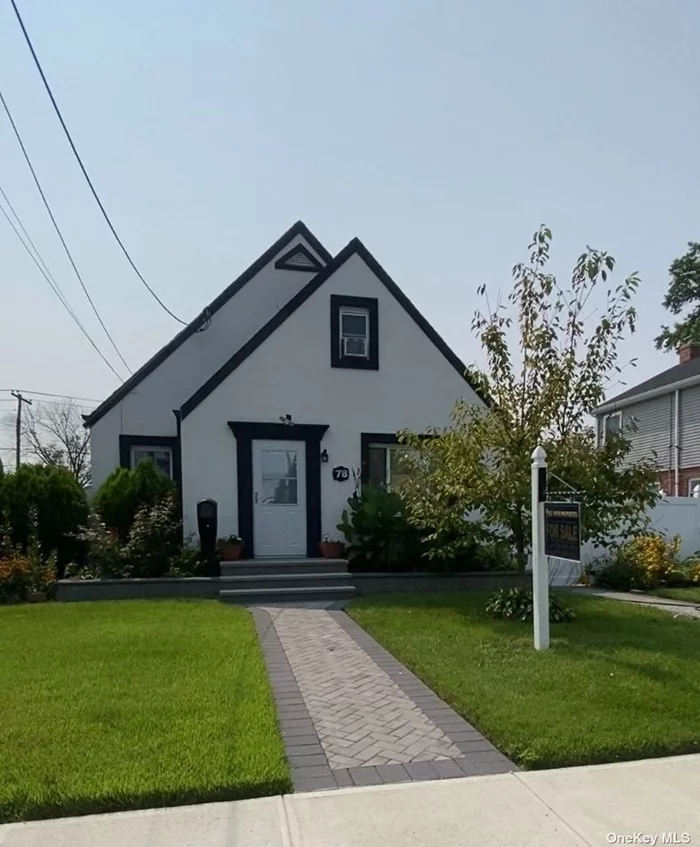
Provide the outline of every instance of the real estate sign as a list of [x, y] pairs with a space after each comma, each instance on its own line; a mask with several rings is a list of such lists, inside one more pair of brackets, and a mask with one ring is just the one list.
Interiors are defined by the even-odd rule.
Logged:
[[544, 551], [546, 556], [579, 562], [581, 561], [580, 504], [571, 502], [544, 502], [544, 524], [545, 532]]

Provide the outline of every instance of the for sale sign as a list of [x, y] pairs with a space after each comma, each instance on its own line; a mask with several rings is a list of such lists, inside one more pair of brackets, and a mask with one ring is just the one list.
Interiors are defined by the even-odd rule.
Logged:
[[557, 558], [580, 562], [581, 556], [580, 504], [569, 502], [544, 502], [545, 549], [545, 555]]

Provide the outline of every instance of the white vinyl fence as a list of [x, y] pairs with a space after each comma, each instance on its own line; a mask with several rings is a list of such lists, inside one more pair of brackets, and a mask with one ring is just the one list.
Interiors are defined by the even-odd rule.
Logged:
[[[649, 511], [651, 519], [650, 529], [663, 534], [669, 538], [679, 535], [682, 540], [680, 552], [681, 557], [689, 556], [700, 550], [700, 498], [692, 497], [666, 497]], [[588, 544], [583, 545], [582, 563], [567, 562], [563, 560], [550, 558], [549, 563], [550, 581], [551, 585], [567, 585], [576, 582], [584, 566], [607, 555], [607, 549]]]

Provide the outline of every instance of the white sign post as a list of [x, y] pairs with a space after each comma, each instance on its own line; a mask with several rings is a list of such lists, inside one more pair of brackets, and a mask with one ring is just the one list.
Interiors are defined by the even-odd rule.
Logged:
[[547, 559], [544, 550], [544, 491], [540, 494], [540, 476], [540, 469], [547, 469], [546, 453], [541, 446], [536, 446], [531, 455], [532, 462], [531, 471], [532, 503], [532, 563], [534, 646], [537, 650], [549, 649], [549, 579]]

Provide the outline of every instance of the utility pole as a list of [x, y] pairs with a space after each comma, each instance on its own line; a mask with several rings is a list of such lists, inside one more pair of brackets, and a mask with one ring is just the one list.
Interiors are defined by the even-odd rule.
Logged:
[[21, 458], [21, 428], [22, 408], [23, 402], [32, 405], [32, 401], [25, 397], [19, 392], [15, 391], [11, 391], [11, 395], [17, 399], [18, 403], [16, 421], [16, 466], [15, 470], [19, 469]]

